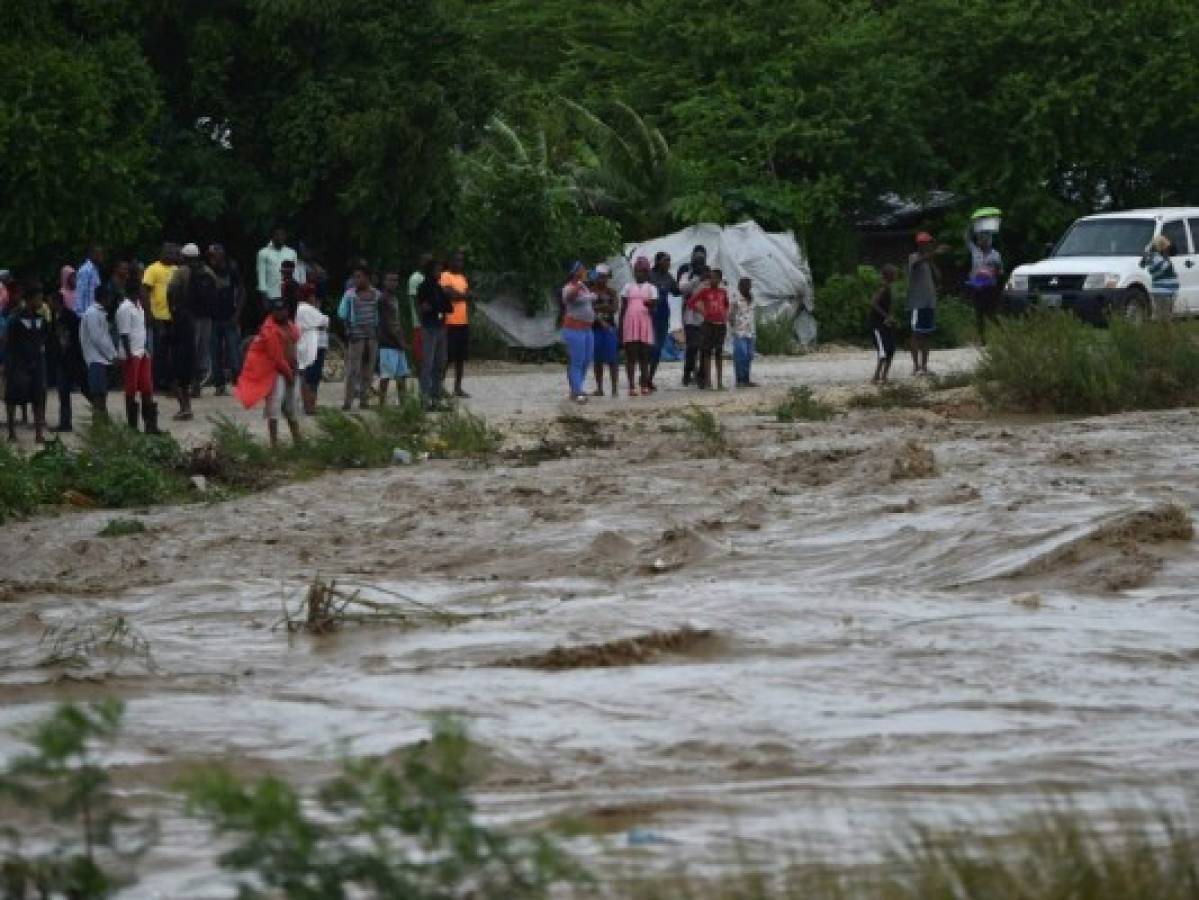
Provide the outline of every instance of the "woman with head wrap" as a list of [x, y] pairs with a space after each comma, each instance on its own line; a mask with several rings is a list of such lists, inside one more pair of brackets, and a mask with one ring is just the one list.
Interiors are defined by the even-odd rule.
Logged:
[[594, 305], [595, 295], [585, 281], [586, 269], [582, 262], [576, 262], [571, 266], [569, 279], [562, 291], [563, 317], [561, 334], [568, 353], [568, 380], [571, 399], [579, 403], [585, 403], [587, 398], [584, 392], [585, 380], [592, 360], [594, 349], [594, 336], [593, 327], [595, 319]]
[[[653, 314], [658, 301], [658, 289], [649, 280], [651, 266], [648, 257], [640, 256], [634, 264], [634, 281], [626, 285], [621, 293], [622, 338], [626, 355], [626, 369], [630, 396], [650, 394], [650, 356], [654, 341]], [[639, 369], [639, 381], [634, 383], [634, 369]]]

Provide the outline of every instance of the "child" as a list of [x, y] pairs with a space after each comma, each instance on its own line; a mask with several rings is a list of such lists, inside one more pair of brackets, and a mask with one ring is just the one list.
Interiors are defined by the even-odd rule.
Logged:
[[[637, 258], [634, 267], [634, 281], [623, 288], [621, 298], [622, 337], [626, 355], [626, 369], [630, 397], [638, 397], [638, 385], [642, 396], [650, 395], [649, 378], [650, 353], [654, 343], [653, 320], [653, 311], [658, 300], [658, 289], [648, 280], [651, 268], [649, 258], [642, 256]], [[639, 383], [634, 382], [634, 368], [639, 368]]]
[[249, 347], [234, 393], [247, 410], [265, 399], [264, 416], [267, 420], [270, 443], [273, 449], [278, 449], [278, 420], [281, 413], [286, 417], [293, 442], [299, 444], [301, 440], [300, 429], [296, 412], [297, 346], [300, 336], [298, 327], [290, 320], [287, 301], [281, 297], [268, 300], [269, 314]]
[[407, 347], [400, 322], [400, 312], [398, 294], [400, 279], [397, 271], [385, 273], [380, 301], [380, 324], [379, 328], [380, 342], [379, 358], [380, 392], [380, 407], [385, 406], [390, 379], [396, 379], [398, 402], [402, 404], [404, 396], [407, 392], [407, 379], [410, 373], [406, 352]]
[[736, 386], [742, 388], [758, 387], [752, 381], [750, 376], [756, 341], [756, 319], [752, 294], [752, 280], [748, 277], [742, 277], [738, 284], [738, 295], [733, 302], [731, 309], [731, 322], [733, 334], [733, 351]]
[[879, 359], [872, 379], [873, 384], [886, 384], [896, 347], [894, 329], [897, 323], [891, 314], [892, 300], [892, 286], [898, 275], [898, 270], [894, 265], [888, 264], [882, 267], [881, 272], [883, 283], [873, 300], [870, 315], [870, 324]]
[[711, 269], [706, 286], [697, 293], [696, 306], [702, 309], [704, 317], [700, 379], [702, 389], [711, 389], [713, 362], [715, 362], [715, 390], [723, 390], [723, 346], [726, 338], [729, 309], [729, 298], [727, 292], [722, 286], [722, 270]]
[[68, 433], [73, 430], [72, 409], [72, 393], [77, 390], [82, 391], [86, 384], [86, 372], [80, 342], [80, 318], [66, 303], [62, 290], [51, 293], [51, 318], [46, 350], [48, 368], [53, 374], [52, 379], [57, 386], [59, 403], [58, 426], [51, 430], [61, 433]]
[[152, 371], [152, 356], [148, 347], [147, 317], [140, 292], [133, 288], [126, 293], [117, 310], [116, 320], [123, 370], [123, 379], [128, 427], [137, 431], [138, 413], [138, 394], [141, 398], [140, 414], [146, 434], [162, 434], [158, 427], [158, 408], [154, 398]]
[[328, 332], [329, 318], [317, 307], [315, 286], [307, 284], [302, 292], [296, 315], [296, 322], [300, 335], [297, 347], [297, 365], [303, 375], [301, 386], [304, 414], [315, 415], [319, 389], [323, 374], [324, 364], [328, 346]]
[[5, 397], [7, 416], [8, 440], [14, 443], [17, 439], [14, 418], [17, 405], [32, 404], [34, 410], [35, 442], [44, 443], [46, 384], [45, 348], [50, 327], [40, 312], [43, 301], [41, 283], [32, 279], [26, 286], [20, 306], [15, 308], [10, 317], [7, 332], [5, 362], [6, 382]]
[[594, 305], [595, 321], [593, 326], [594, 340], [594, 372], [597, 386], [594, 395], [604, 397], [604, 372], [606, 366], [609, 371], [612, 397], [618, 397], [619, 367], [619, 344], [616, 320], [618, 301], [615, 293], [608, 284], [611, 272], [607, 264], [598, 264], [592, 274], [592, 290], [595, 296]]

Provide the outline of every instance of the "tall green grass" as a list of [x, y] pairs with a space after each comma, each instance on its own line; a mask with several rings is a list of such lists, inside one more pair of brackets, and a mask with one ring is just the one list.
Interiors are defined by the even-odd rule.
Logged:
[[603, 896], [645, 900], [1199, 900], [1199, 834], [1175, 817], [1162, 816], [1158, 821], [1103, 829], [1079, 812], [1060, 811], [1013, 825], [1004, 837], [985, 838], [965, 828], [947, 833], [916, 829], [891, 852], [881, 866], [863, 867], [795, 866], [776, 874], [745, 873], [721, 878], [696, 879], [680, 874], [635, 879], [608, 889]]
[[1130, 323], [1116, 318], [1107, 330], [1095, 329], [1063, 311], [1045, 311], [1024, 318], [1000, 322], [990, 337], [977, 373], [983, 398], [996, 407], [1029, 412], [1100, 414], [1130, 410], [1171, 408], [1199, 403], [1199, 342], [1195, 331], [1187, 325], [1171, 322]]

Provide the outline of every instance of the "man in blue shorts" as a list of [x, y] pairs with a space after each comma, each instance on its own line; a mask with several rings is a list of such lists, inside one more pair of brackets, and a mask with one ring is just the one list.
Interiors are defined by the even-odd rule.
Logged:
[[934, 263], [935, 257], [949, 251], [946, 245], [936, 245], [932, 235], [924, 231], [916, 236], [916, 251], [910, 255], [908, 262], [908, 306], [911, 317], [911, 352], [914, 366], [913, 375], [929, 375], [928, 362], [935, 325], [938, 273]]

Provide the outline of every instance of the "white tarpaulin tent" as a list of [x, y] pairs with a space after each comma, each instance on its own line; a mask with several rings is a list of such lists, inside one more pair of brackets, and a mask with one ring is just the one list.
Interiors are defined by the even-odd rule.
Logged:
[[[752, 220], [730, 227], [702, 223], [656, 239], [625, 246], [624, 256], [607, 260], [613, 269], [612, 285], [618, 290], [632, 278], [632, 262], [641, 254], [652, 260], [657, 252], [668, 252], [672, 259], [672, 273], [690, 259], [693, 248], [700, 244], [706, 248], [709, 267], [720, 268], [732, 294], [742, 275], [753, 279], [755, 300], [761, 320], [806, 311], [801, 320], [809, 320], [813, 304], [812, 280], [809, 266], [792, 232], [768, 233]], [[555, 329], [556, 311], [552, 306], [546, 313], [533, 317], [525, 315], [519, 301], [501, 296], [488, 303], [480, 304], [480, 311], [512, 347], [539, 348], [549, 346], [559, 339]], [[679, 298], [672, 298], [671, 330], [681, 330], [681, 307]]]

